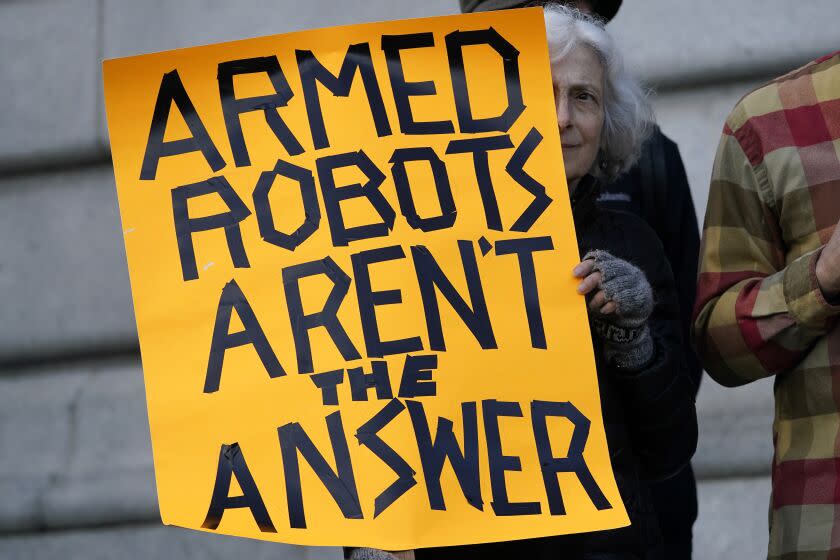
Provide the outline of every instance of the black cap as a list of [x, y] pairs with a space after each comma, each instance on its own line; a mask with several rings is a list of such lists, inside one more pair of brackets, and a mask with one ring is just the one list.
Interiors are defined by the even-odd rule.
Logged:
[[[540, 2], [535, 2], [531, 0], [459, 0], [461, 11], [465, 12], [486, 11], [525, 7], [529, 5], [537, 5], [551, 3], [546, 1]], [[615, 16], [621, 6], [622, 0], [589, 0], [589, 3], [596, 14], [608, 22]], [[557, 2], [570, 4], [573, 2]]]

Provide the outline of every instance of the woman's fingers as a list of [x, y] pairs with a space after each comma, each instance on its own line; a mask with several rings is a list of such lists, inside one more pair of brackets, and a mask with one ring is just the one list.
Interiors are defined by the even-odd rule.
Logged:
[[608, 300], [606, 294], [603, 290], [599, 290], [591, 299], [588, 305], [589, 309], [591, 310], [605, 315], [613, 313], [617, 311], [617, 305], [614, 301]]
[[615, 313], [617, 310], [617, 304], [613, 301], [609, 301], [602, 306], [599, 312], [604, 315]]
[[604, 307], [608, 300], [604, 291], [600, 290], [590, 299], [588, 306], [592, 311], [600, 311]]
[[602, 277], [601, 271], [594, 271], [595, 261], [591, 259], [587, 259], [574, 267], [573, 272], [574, 276], [582, 279], [577, 288], [578, 294], [587, 295], [598, 289], [587, 306], [592, 310], [605, 315], [617, 312], [617, 305], [615, 302], [608, 300], [605, 292], [599, 289]]
[[585, 277], [579, 284], [577, 289], [578, 293], [584, 295], [589, 294], [593, 290], [599, 287], [601, 280], [601, 272], [595, 271]]
[[578, 278], [584, 278], [592, 272], [596, 262], [592, 259], [588, 259], [578, 264], [573, 268], [573, 275]]

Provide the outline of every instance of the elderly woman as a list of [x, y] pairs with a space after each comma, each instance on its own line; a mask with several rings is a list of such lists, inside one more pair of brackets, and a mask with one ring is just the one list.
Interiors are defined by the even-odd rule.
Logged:
[[[649, 493], [649, 483], [675, 474], [689, 461], [696, 447], [697, 431], [692, 384], [684, 368], [677, 300], [670, 269], [657, 236], [638, 216], [605, 210], [596, 205], [600, 180], [611, 180], [634, 164], [649, 128], [651, 113], [641, 88], [625, 73], [620, 57], [600, 21], [571, 8], [548, 5], [545, 12], [563, 157], [582, 262], [570, 272], [580, 279], [578, 292], [587, 298], [607, 439], [619, 489], [632, 525], [617, 530], [516, 541], [413, 551], [417, 560], [468, 560], [489, 557], [576, 560], [663, 559], [662, 541]], [[352, 557], [359, 560], [413, 556], [411, 552], [393, 554], [371, 549], [355, 549]]]

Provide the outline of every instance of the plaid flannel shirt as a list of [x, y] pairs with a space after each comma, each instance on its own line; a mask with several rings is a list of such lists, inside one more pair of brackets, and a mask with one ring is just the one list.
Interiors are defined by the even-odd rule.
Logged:
[[827, 303], [816, 282], [815, 264], [840, 217], [840, 50], [777, 79], [745, 96], [728, 117], [716, 156], [703, 235], [694, 328], [694, 340], [708, 373], [723, 385], [738, 385], [776, 374], [774, 438], [769, 558], [776, 560], [815, 560], [840, 559], [840, 329], [837, 322], [840, 306]]

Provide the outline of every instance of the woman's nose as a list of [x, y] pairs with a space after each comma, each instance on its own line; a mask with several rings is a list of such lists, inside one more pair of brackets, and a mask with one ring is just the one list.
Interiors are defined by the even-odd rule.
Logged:
[[558, 125], [561, 130], [571, 125], [571, 113], [568, 101], [564, 96], [560, 96], [556, 103], [557, 107], [557, 113]]

